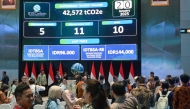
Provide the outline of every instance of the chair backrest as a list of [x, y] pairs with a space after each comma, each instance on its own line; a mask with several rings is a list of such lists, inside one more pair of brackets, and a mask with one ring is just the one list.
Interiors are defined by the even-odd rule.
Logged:
[[42, 105], [46, 106], [47, 102], [48, 101], [44, 101]]
[[34, 108], [32, 109], [45, 109], [45, 106], [43, 105], [34, 105]]
[[108, 104], [111, 105], [111, 103], [112, 99], [106, 99], [108, 100]]
[[11, 109], [11, 105], [9, 104], [1, 104], [0, 107], [0, 109]]
[[58, 99], [57, 98], [57, 103], [60, 104], [60, 100]]
[[64, 108], [62, 109], [65, 109], [66, 102], [64, 101], [62, 102], [60, 102], [60, 106]]
[[13, 109], [16, 104], [16, 102], [11, 102], [11, 109]]
[[16, 98], [14, 96], [11, 101], [12, 102], [16, 102]]

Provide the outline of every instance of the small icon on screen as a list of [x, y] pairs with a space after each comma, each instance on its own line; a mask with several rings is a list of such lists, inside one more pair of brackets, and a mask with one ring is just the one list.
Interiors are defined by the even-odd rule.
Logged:
[[41, 9], [40, 4], [39, 6], [38, 4], [33, 7], [33, 8], [35, 12], [39, 12]]

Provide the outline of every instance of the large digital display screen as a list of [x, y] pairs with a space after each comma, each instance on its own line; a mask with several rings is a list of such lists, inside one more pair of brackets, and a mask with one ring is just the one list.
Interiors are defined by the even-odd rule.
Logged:
[[138, 0], [97, 0], [99, 1], [91, 0], [75, 0], [71, 1], [67, 0], [45, 0], [21, 0], [21, 29], [21, 39], [22, 59], [23, 61], [36, 60], [102, 60], [138, 60], [139, 42], [140, 36], [139, 29], [140, 25], [138, 4]]

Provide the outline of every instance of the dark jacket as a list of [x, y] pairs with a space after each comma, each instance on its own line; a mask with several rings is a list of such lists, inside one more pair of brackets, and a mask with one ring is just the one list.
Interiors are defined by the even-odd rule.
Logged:
[[2, 84], [7, 84], [8, 86], [9, 79], [10, 78], [6, 75], [5, 74], [2, 78]]
[[112, 109], [137, 109], [138, 103], [137, 99], [132, 95], [130, 93], [126, 93], [126, 95], [124, 96], [122, 96], [116, 99], [114, 103], [109, 107]]

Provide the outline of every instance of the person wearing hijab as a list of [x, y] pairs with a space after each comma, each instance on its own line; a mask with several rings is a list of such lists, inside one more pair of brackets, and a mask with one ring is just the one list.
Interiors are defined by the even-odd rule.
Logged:
[[58, 98], [60, 98], [62, 90], [62, 88], [58, 86], [54, 86], [50, 87], [48, 95], [48, 100], [46, 105], [46, 109], [62, 109], [58, 102], [57, 101]]

